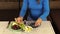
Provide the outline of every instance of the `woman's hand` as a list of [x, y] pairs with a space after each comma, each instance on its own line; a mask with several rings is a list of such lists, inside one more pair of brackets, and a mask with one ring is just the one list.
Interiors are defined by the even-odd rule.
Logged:
[[38, 26], [42, 23], [42, 19], [38, 18], [36, 22], [35, 21], [35, 26]]
[[23, 21], [23, 17], [18, 17], [16, 19], [15, 17], [15, 21], [18, 23], [21, 23]]

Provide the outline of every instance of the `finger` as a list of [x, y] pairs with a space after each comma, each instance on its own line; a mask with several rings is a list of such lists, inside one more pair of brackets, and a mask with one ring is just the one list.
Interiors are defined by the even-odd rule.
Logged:
[[35, 26], [38, 26], [38, 23], [36, 21]]
[[16, 20], [16, 18], [13, 19]]
[[41, 23], [37, 22], [36, 21], [35, 26], [39, 26], [40, 24]]
[[15, 22], [19, 23], [20, 22], [18, 18], [15, 18]]
[[17, 22], [17, 18], [15, 18], [16, 23]]

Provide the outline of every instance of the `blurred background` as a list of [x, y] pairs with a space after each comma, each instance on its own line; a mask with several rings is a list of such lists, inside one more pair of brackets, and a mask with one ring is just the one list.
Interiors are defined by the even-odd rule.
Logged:
[[0, 18], [1, 22], [3, 20], [7, 21], [5, 20], [12, 20], [19, 15], [19, 5], [18, 0], [0, 0]]
[[[19, 13], [22, 6], [22, 2], [23, 2], [23, 0], [20, 0], [20, 3], [19, 3], [19, 0], [0, 0], [0, 21], [4, 20], [3, 21], [11, 21], [11, 20], [14, 20], [14, 18], [19, 16]], [[50, 1], [50, 13], [49, 16], [47, 18], [48, 20], [51, 21], [51, 23], [56, 33], [56, 34], [59, 34], [60, 33], [60, 0], [49, 0]], [[26, 14], [25, 19], [26, 19], [27, 16], [27, 14]], [[20, 4], [20, 5], [19, 5]]]

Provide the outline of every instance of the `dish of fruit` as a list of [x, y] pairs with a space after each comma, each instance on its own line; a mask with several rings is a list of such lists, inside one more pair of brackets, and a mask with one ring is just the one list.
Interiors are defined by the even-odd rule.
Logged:
[[19, 31], [29, 32], [33, 30], [34, 29], [30, 26], [26, 26], [23, 21], [21, 24], [20, 22], [20, 24], [14, 21], [10, 22], [9, 28], [13, 30], [18, 30], [16, 31], [20, 30]]

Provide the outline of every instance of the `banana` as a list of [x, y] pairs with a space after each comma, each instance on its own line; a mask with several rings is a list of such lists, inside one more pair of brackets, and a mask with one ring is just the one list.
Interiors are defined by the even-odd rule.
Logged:
[[29, 26], [25, 26], [25, 30], [24, 28], [25, 32], [28, 32], [32, 31], [33, 28]]

